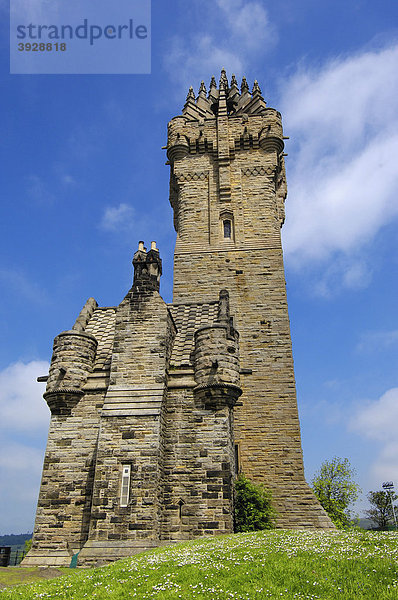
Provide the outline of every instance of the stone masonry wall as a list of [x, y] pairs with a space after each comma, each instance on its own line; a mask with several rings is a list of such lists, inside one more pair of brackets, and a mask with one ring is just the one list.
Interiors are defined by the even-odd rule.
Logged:
[[232, 491], [235, 472], [232, 433], [232, 413], [226, 406], [217, 410], [210, 410], [195, 401], [192, 388], [173, 387], [173, 377], [167, 398], [165, 416], [166, 422], [164, 443], [165, 449], [163, 492], [162, 540], [166, 542], [175, 542], [194, 538], [198, 536], [231, 533], [233, 529]]
[[[171, 202], [177, 214], [177, 238], [175, 254], [173, 302], [188, 302], [194, 288], [196, 301], [209, 301], [222, 287], [229, 291], [234, 324], [240, 333], [241, 367], [245, 374], [242, 378], [242, 406], [235, 408], [235, 442], [239, 444], [240, 467], [247, 476], [264, 483], [273, 490], [276, 508], [279, 512], [278, 525], [282, 527], [330, 527], [331, 523], [304, 480], [304, 475], [286, 294], [280, 230], [284, 217], [285, 174], [282, 154], [283, 142], [280, 114], [268, 108], [263, 115], [221, 118], [199, 121], [178, 122], [180, 133], [184, 132], [189, 142], [190, 151], [172, 161], [171, 188]], [[224, 238], [222, 223], [225, 214], [232, 221], [233, 229], [231, 238]], [[201, 151], [192, 141], [200, 136], [205, 140], [205, 149]], [[224, 194], [220, 195], [220, 165], [229, 172], [223, 174]], [[217, 128], [228, 128], [227, 142], [217, 134]], [[225, 146], [220, 155], [220, 143]], [[245, 136], [252, 141], [242, 141]]]
[[85, 386], [94, 366], [97, 342], [93, 336], [82, 332], [68, 331], [62, 333], [55, 338], [53, 355], [50, 367], [45, 396], [52, 413], [47, 447], [43, 467], [41, 486], [31, 552], [24, 562], [25, 566], [49, 564], [69, 565], [72, 554], [80, 550], [88, 535], [91, 506], [91, 493], [93, 484], [97, 442], [99, 427], [99, 410], [101, 409], [104, 395], [100, 390], [92, 393], [86, 392]]
[[[166, 393], [165, 378], [175, 329], [168, 309], [158, 292], [147, 288], [144, 282], [137, 281], [116, 311], [115, 335], [110, 373], [110, 382], [103, 406], [96, 464], [92, 511], [89, 538], [79, 556], [79, 564], [91, 564], [126, 556], [158, 544], [160, 539], [161, 479], [163, 470], [162, 415], [164, 399]], [[128, 506], [120, 506], [122, 471], [124, 465], [129, 465], [131, 469]]]
[[69, 566], [72, 555], [80, 550], [88, 535], [91, 507], [91, 494], [94, 478], [97, 442], [99, 430], [99, 412], [102, 406], [104, 393], [88, 394], [81, 397], [70, 415], [52, 415], [45, 457], [32, 546], [28, 556], [24, 560], [24, 566], [45, 565]]

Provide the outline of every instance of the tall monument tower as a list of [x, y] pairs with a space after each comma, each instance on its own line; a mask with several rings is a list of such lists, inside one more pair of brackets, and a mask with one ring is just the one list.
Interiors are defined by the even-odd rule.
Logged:
[[174, 260], [174, 287], [173, 304], [210, 301], [222, 287], [229, 291], [233, 324], [240, 334], [241, 386], [243, 390], [240, 405], [234, 408], [234, 430], [236, 455], [240, 468], [248, 477], [261, 482], [272, 489], [279, 515], [278, 525], [283, 527], [324, 526], [329, 522], [304, 479], [302, 455], [280, 231], [284, 221], [284, 203], [286, 195], [286, 181], [284, 159], [284, 140], [280, 112], [266, 106], [259, 86], [256, 80], [251, 93], [244, 77], [239, 90], [235, 75], [229, 83], [223, 69], [219, 84], [212, 78], [208, 95], [203, 81], [197, 99], [190, 88], [182, 114], [169, 122], [167, 154], [171, 168], [170, 195], [177, 238]]
[[31, 551], [24, 560], [24, 565], [68, 565], [75, 554], [80, 565], [99, 564], [163, 544], [200, 537], [234, 532], [234, 481], [238, 470], [272, 490], [280, 528], [328, 528], [334, 526], [305, 482], [297, 407], [280, 232], [283, 222], [286, 191], [281, 115], [266, 105], [256, 81], [250, 94], [245, 78], [239, 91], [234, 75], [229, 83], [223, 70], [218, 87], [213, 77], [208, 95], [203, 82], [197, 99], [191, 88], [182, 114], [169, 123], [167, 153], [171, 169], [170, 195], [177, 234], [173, 302], [167, 305], [158, 293], [163, 264], [154, 241], [148, 251], [141, 240], [133, 258], [133, 285], [118, 306], [101, 307], [90, 297], [72, 328], [56, 336], [52, 358], [44, 396], [52, 414]]

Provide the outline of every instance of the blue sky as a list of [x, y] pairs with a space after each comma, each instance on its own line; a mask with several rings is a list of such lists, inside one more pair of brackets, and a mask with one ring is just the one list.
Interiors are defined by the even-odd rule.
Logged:
[[156, 240], [163, 259], [162, 296], [170, 302], [172, 291], [172, 257], [175, 237], [168, 197], [169, 172], [164, 151], [167, 121], [181, 112], [189, 85], [197, 91], [202, 78], [207, 83], [225, 67], [229, 75], [246, 76], [250, 86], [257, 78], [267, 103], [283, 113], [286, 141], [288, 186], [283, 243], [305, 467], [308, 481], [323, 461], [336, 455], [349, 458], [364, 493], [358, 509], [366, 507], [366, 494], [388, 479], [398, 484], [398, 347], [397, 288], [398, 254], [396, 230], [398, 217], [398, 6], [395, 0], [322, 0], [285, 0], [282, 4], [260, 0], [177, 0], [152, 2], [152, 71], [150, 75], [9, 75], [8, 2], [0, 0], [0, 156], [2, 217], [0, 243], [1, 328], [0, 333], [0, 534], [32, 530], [49, 417], [36, 376], [46, 374], [53, 339], [60, 331], [70, 328], [86, 299], [92, 295], [102, 306], [119, 304], [132, 280], [131, 258], [139, 240]]

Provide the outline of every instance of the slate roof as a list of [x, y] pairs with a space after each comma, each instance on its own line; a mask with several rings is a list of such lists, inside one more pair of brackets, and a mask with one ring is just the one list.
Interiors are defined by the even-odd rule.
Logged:
[[191, 364], [190, 359], [190, 355], [193, 349], [193, 336], [195, 331], [202, 326], [212, 324], [216, 321], [218, 313], [218, 301], [207, 303], [169, 304], [168, 306], [172, 315], [177, 328], [177, 333], [175, 338], [171, 360], [171, 365], [175, 367], [182, 366], [188, 366]]
[[85, 329], [85, 332], [94, 335], [98, 343], [94, 369], [109, 369], [110, 367], [113, 345], [115, 330], [115, 307], [107, 307], [105, 308], [97, 308], [94, 312]]
[[[207, 303], [167, 304], [177, 328], [177, 333], [175, 338], [171, 360], [171, 365], [175, 367], [191, 366], [190, 356], [193, 349], [193, 336], [195, 331], [202, 326], [214, 323], [217, 319], [218, 309], [218, 301]], [[85, 329], [87, 333], [94, 335], [98, 343], [96, 358], [94, 369], [106, 370], [110, 368], [115, 330], [115, 307], [96, 308]]]

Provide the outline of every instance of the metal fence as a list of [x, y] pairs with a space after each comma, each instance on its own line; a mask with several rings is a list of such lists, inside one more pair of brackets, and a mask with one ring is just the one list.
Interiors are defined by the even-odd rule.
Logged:
[[11, 552], [9, 566], [13, 566], [17, 565], [21, 562], [24, 557], [26, 553], [24, 550], [16, 550]]
[[20, 564], [26, 553], [23, 549], [14, 549], [14, 550], [9, 547], [0, 547], [0, 566], [6, 567], [9, 566], [15, 566]]

